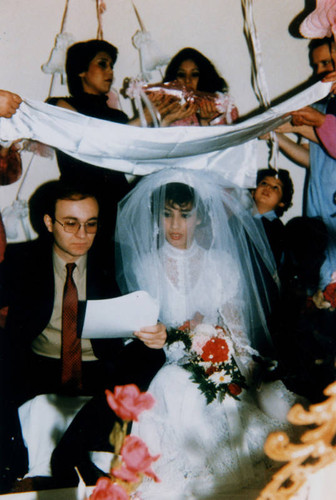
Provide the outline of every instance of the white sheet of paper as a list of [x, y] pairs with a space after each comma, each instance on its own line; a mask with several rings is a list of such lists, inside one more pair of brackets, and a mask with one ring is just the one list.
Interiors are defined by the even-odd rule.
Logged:
[[115, 299], [93, 300], [88, 300], [82, 334], [82, 338], [108, 338], [131, 337], [134, 331], [139, 331], [142, 327], [154, 325], [157, 323], [159, 311], [158, 303], [146, 291], [137, 291]]

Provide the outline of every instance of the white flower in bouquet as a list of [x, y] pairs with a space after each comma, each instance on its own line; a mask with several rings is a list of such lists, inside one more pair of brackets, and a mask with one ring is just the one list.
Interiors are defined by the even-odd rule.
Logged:
[[230, 384], [228, 383], [232, 382], [232, 378], [230, 374], [228, 374], [224, 371], [218, 371], [220, 372], [215, 372], [208, 377], [210, 381], [214, 383], [217, 387], [218, 386], [221, 384]]

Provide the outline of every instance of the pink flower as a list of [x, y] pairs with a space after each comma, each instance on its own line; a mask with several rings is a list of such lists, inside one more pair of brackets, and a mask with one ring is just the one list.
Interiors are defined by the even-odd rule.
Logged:
[[98, 479], [98, 480], [94, 490], [91, 496], [90, 495], [90, 500], [129, 500], [129, 496], [125, 490], [120, 486], [114, 483], [112, 483], [110, 479], [106, 477], [102, 477]]
[[109, 405], [121, 419], [128, 421], [133, 420], [138, 421], [138, 417], [143, 410], [152, 408], [155, 402], [154, 398], [148, 393], [141, 393], [138, 387], [132, 383], [128, 385], [120, 386], [116, 386], [113, 393], [109, 390], [105, 391], [107, 399]]
[[200, 355], [201, 356], [202, 354], [204, 345], [208, 342], [209, 338], [209, 336], [204, 334], [196, 334], [192, 339], [192, 350], [196, 352], [196, 354]]
[[129, 482], [137, 482], [139, 478], [140, 473], [147, 475], [157, 482], [161, 481], [159, 479], [151, 468], [151, 464], [159, 458], [159, 455], [155, 456], [151, 456], [145, 443], [139, 438], [135, 436], [126, 436], [123, 446], [121, 450], [121, 454], [123, 461], [123, 465], [119, 468], [113, 469], [112, 472], [114, 476]]

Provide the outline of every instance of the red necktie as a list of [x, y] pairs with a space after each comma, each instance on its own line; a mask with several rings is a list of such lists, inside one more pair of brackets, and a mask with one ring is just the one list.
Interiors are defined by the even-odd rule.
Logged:
[[81, 341], [77, 336], [78, 292], [72, 276], [76, 264], [72, 263], [66, 264], [67, 272], [63, 296], [62, 321], [62, 385], [66, 385], [73, 390], [79, 390], [82, 388], [81, 373]]

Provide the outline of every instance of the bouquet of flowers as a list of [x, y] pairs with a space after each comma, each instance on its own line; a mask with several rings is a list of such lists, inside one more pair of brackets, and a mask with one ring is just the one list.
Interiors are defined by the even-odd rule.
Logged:
[[233, 356], [234, 352], [233, 346], [228, 334], [223, 327], [204, 324], [199, 324], [193, 330], [189, 320], [182, 325], [182, 326], [175, 330], [169, 330], [167, 344], [170, 345], [176, 342], [182, 342], [185, 348], [186, 354], [182, 359], [181, 366], [192, 373], [191, 378], [198, 386], [201, 391], [205, 396], [208, 404], [218, 397], [221, 402], [228, 395], [239, 400], [239, 395], [246, 386], [244, 378], [239, 369]]
[[153, 397], [147, 393], [141, 393], [138, 387], [133, 384], [123, 386], [116, 386], [113, 393], [109, 390], [106, 390], [107, 401], [109, 405], [119, 418], [123, 420], [122, 424], [116, 421], [110, 436], [110, 441], [114, 448], [114, 457], [111, 464], [110, 477], [102, 477], [98, 480], [95, 488], [89, 500], [126, 500], [139, 498], [132, 495], [137, 489], [145, 475], [153, 479], [158, 483], [159, 479], [151, 468], [151, 464], [159, 458], [159, 455], [155, 456], [151, 456], [145, 443], [140, 438], [126, 434], [130, 421], [137, 421], [141, 412], [152, 407], [155, 402]]

